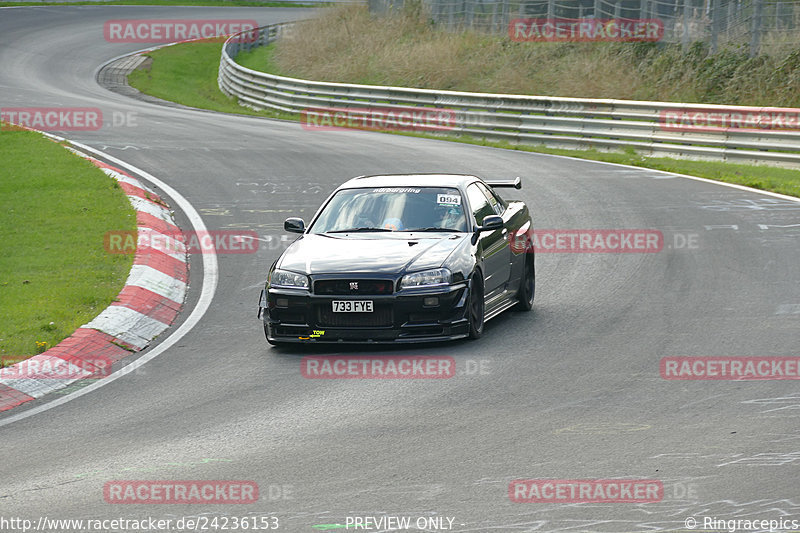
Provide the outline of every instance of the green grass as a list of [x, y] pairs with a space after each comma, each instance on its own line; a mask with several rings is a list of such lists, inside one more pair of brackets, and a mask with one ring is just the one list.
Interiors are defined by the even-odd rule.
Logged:
[[37, 133], [2, 129], [0, 133], [0, 152], [4, 155], [0, 170], [0, 328], [0, 361], [33, 355], [57, 344], [93, 318], [113, 301], [123, 286], [133, 262], [133, 255], [117, 255], [106, 253], [102, 238], [108, 230], [136, 230], [135, 212], [118, 184], [90, 162], [73, 154]]
[[323, 2], [316, 2], [300, 3], [276, 1], [223, 0], [114, 0], [67, 2], [49, 1], [38, 1], [32, 0], [27, 2], [21, 1], [16, 1], [2, 2], [2, 6], [63, 5], [146, 5], [169, 6], [232, 6], [261, 7], [318, 7], [326, 4]]
[[280, 75], [289, 76], [287, 73], [281, 73], [274, 60], [275, 44], [255, 48], [250, 51], [239, 53], [236, 59], [237, 63], [247, 68], [262, 72], [267, 72]]
[[[132, 73], [129, 80], [133, 86], [142, 91], [164, 99], [210, 110], [297, 120], [298, 116], [270, 111], [254, 111], [238, 105], [235, 100], [222, 94], [217, 87], [217, 76], [221, 43], [185, 43], [160, 49], [150, 53], [153, 62], [150, 70], [138, 70]], [[796, 170], [776, 167], [664, 158], [643, 157], [631, 149], [624, 153], [592, 150], [570, 150], [549, 148], [541, 145], [518, 145], [463, 136], [453, 136], [403, 132], [403, 135], [433, 138], [510, 149], [567, 156], [636, 166], [701, 177], [800, 197], [800, 170]], [[289, 75], [275, 65], [275, 49], [273, 45], [240, 54], [236, 61], [249, 68], [281, 75]]]
[[165, 47], [146, 54], [153, 60], [131, 73], [128, 78], [129, 84], [144, 93], [192, 107], [222, 112], [271, 117], [276, 118], [290, 118], [294, 116], [271, 111], [258, 111], [240, 106], [235, 98], [228, 97], [219, 90], [217, 80], [222, 43], [209, 41], [199, 41]]

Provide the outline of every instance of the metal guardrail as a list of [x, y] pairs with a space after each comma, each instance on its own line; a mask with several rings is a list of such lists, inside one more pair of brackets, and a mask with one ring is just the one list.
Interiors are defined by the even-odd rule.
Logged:
[[[222, 50], [218, 80], [219, 87], [227, 95], [237, 97], [241, 104], [258, 109], [271, 109], [293, 113], [301, 113], [310, 109], [346, 108], [368, 116], [371, 112], [388, 108], [406, 111], [446, 110], [452, 113], [453, 120], [443, 133], [559, 148], [615, 150], [630, 148], [645, 156], [689, 158], [755, 164], [768, 164], [800, 168], [800, 109], [762, 108], [602, 99], [585, 99], [461, 92], [310, 81], [268, 74], [243, 67], [234, 61], [239, 52], [268, 44], [292, 28], [291, 23], [261, 27], [256, 40], [233, 36], [226, 41]], [[738, 115], [740, 126], [749, 118], [752, 127], [716, 127], [711, 116], [721, 125]], [[695, 121], [695, 125], [670, 123], [669, 115]], [[697, 113], [703, 113], [706, 125], [696, 126]]]

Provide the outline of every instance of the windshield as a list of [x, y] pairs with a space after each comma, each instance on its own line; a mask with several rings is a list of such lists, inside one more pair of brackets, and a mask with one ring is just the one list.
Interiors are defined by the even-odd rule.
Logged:
[[435, 187], [382, 187], [376, 188], [343, 189], [332, 198], [311, 228], [310, 233], [390, 231], [395, 232], [432, 231], [466, 232], [467, 225], [461, 194], [457, 188]]

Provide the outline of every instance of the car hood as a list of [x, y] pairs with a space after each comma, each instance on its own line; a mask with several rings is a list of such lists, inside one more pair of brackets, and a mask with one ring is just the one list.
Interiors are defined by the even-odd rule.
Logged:
[[377, 233], [365, 234], [306, 234], [288, 247], [278, 263], [278, 268], [310, 274], [349, 273], [376, 273], [397, 274], [440, 267], [455, 248], [459, 246], [466, 238], [466, 234], [440, 233], [417, 233], [397, 234]]

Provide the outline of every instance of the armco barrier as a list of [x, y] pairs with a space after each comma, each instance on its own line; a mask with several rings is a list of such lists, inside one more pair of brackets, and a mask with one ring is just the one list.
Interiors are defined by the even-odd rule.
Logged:
[[[292, 24], [262, 26], [257, 41], [246, 42], [233, 36], [226, 41], [222, 50], [218, 80], [219, 88], [228, 95], [237, 97], [243, 105], [261, 109], [267, 108], [294, 113], [310, 108], [345, 108], [367, 112], [372, 109], [394, 108], [418, 111], [425, 108], [446, 108], [455, 111], [455, 124], [446, 133], [468, 135], [485, 139], [572, 149], [618, 150], [629, 147], [646, 156], [675, 157], [756, 164], [768, 164], [800, 168], [800, 109], [772, 108], [752, 108], [729, 106], [602, 99], [586, 99], [461, 92], [310, 81], [268, 74], [243, 67], [234, 61], [240, 51], [266, 45], [293, 28]], [[675, 123], [675, 116], [682, 117], [683, 122]], [[731, 120], [738, 126], [730, 127]]]

